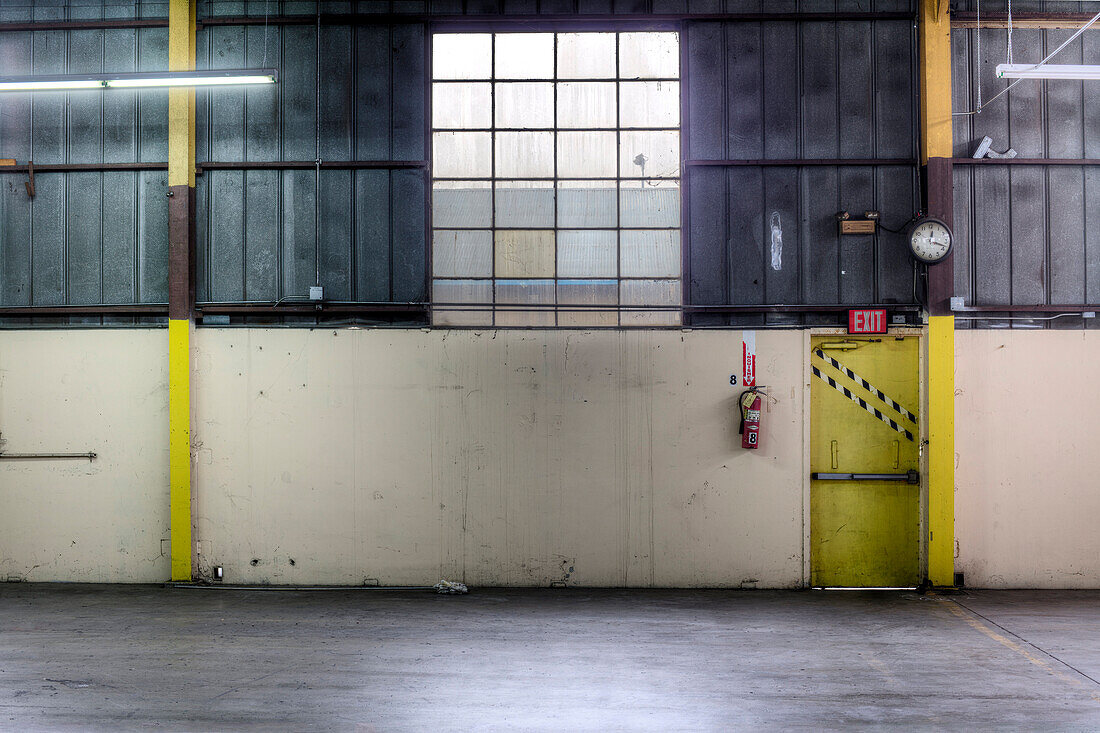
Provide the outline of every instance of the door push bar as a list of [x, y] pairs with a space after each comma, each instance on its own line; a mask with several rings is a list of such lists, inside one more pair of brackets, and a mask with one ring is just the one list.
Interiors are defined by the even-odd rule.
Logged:
[[904, 481], [910, 484], [918, 484], [920, 477], [919, 472], [915, 470], [910, 470], [905, 473], [890, 474], [884, 473], [811, 473], [811, 479], [818, 480], [857, 481]]

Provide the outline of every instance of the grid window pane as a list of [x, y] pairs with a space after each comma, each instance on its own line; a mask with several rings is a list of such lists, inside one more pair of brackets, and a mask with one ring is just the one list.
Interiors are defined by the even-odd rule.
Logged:
[[[571, 327], [604, 326], [613, 326], [618, 324], [618, 314], [616, 309], [618, 293], [618, 281], [612, 280], [559, 280], [557, 290], [559, 309], [557, 325]], [[608, 309], [593, 308], [600, 305], [613, 306]]]
[[619, 77], [626, 79], [665, 78], [679, 78], [679, 45], [678, 34], [671, 32], [633, 32], [620, 34], [619, 51]]
[[557, 132], [557, 163], [559, 176], [572, 178], [613, 177], [617, 176], [616, 157], [617, 132], [589, 131], [579, 132], [569, 131]]
[[652, 227], [679, 227], [680, 221], [679, 181], [624, 181], [620, 188], [620, 212], [621, 226], [637, 228]]
[[[553, 305], [555, 301], [555, 280], [497, 280], [497, 304], [530, 304]], [[551, 308], [525, 310], [504, 308], [496, 312], [496, 325], [507, 326], [555, 326], [555, 311]]]
[[654, 127], [674, 128], [679, 125], [680, 109], [680, 87], [678, 82], [653, 81], [651, 82], [623, 82], [619, 88], [620, 123], [623, 128]]
[[433, 276], [440, 277], [475, 278], [492, 276], [492, 257], [493, 249], [492, 232], [488, 230], [435, 230], [433, 234]]
[[[621, 305], [648, 306], [678, 306], [681, 301], [681, 284], [679, 280], [623, 280], [620, 284], [620, 301]], [[642, 311], [628, 310], [621, 312], [621, 321], [623, 325], [676, 325], [679, 321], [679, 313], [674, 310], [664, 310]]]
[[497, 277], [514, 278], [545, 278], [554, 276], [555, 262], [555, 236], [552, 230], [497, 230], [495, 234], [495, 273]]
[[433, 227], [448, 227], [471, 228], [476, 227], [487, 228], [492, 226], [492, 192], [488, 181], [436, 181], [433, 185], [432, 214]]
[[623, 230], [620, 234], [620, 276], [625, 277], [679, 277], [681, 268], [680, 233], [673, 229], [659, 229], [657, 230]]
[[464, 309], [447, 304], [491, 304], [493, 299], [493, 283], [489, 280], [445, 280], [437, 279], [433, 281], [432, 296], [435, 306], [433, 310], [433, 322], [437, 325], [478, 325], [491, 326], [493, 321], [492, 307]]
[[512, 33], [438, 34], [433, 41], [432, 159], [433, 295], [437, 303], [458, 304], [434, 309], [433, 322], [442, 325], [542, 327], [665, 326], [679, 324], [681, 299], [679, 37], [675, 32], [603, 32], [599, 33]]
[[555, 193], [553, 181], [498, 181], [496, 185], [495, 200], [496, 213], [495, 224], [500, 227], [554, 227]]
[[620, 174], [624, 177], [677, 177], [679, 172], [680, 149], [679, 134], [675, 131], [624, 131], [620, 135]]
[[557, 251], [557, 273], [559, 277], [616, 277], [617, 240], [619, 234], [613, 230], [562, 230], [558, 232]]
[[558, 35], [558, 77], [563, 79], [578, 78], [616, 78], [616, 37], [614, 33], [564, 33]]
[[488, 132], [435, 132], [433, 136], [433, 172], [436, 177], [487, 177], [492, 175], [492, 165], [491, 148], [492, 134]]
[[558, 84], [558, 125], [562, 128], [616, 128], [616, 84], [612, 82], [577, 82]]
[[614, 227], [618, 225], [617, 183], [611, 180], [597, 181], [580, 181], [572, 180], [559, 182], [557, 199], [558, 211], [557, 223], [559, 227], [581, 228], [586, 227]]
[[496, 136], [496, 176], [514, 178], [539, 177], [554, 177], [554, 132], [497, 132]]
[[433, 84], [432, 117], [434, 128], [487, 128], [491, 126], [491, 115], [492, 105], [490, 84], [481, 82], [450, 82]]
[[491, 110], [495, 107], [496, 128], [554, 128], [554, 84], [549, 82], [508, 82], [495, 84], [494, 98], [491, 103], [486, 99], [485, 115], [488, 119]]
[[433, 79], [490, 79], [492, 68], [491, 61], [492, 34], [437, 34], [432, 37]]
[[496, 34], [495, 76], [499, 79], [551, 79], [554, 74], [554, 34], [541, 33]]

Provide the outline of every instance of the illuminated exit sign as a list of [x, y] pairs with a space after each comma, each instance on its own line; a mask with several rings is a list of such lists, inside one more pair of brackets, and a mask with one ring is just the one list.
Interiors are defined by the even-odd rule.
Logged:
[[885, 309], [857, 309], [849, 311], [848, 328], [848, 333], [855, 334], [887, 333], [887, 318]]

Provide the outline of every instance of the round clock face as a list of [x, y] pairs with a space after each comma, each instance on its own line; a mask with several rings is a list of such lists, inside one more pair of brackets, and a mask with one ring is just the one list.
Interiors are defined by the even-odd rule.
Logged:
[[950, 251], [952, 244], [952, 234], [945, 223], [936, 219], [925, 218], [910, 230], [910, 247], [912, 256], [919, 261], [929, 264], [934, 264], [944, 259]]

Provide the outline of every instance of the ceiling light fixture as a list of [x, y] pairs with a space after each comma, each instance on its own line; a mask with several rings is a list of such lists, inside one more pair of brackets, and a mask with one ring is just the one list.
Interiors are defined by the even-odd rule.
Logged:
[[999, 64], [996, 69], [997, 78], [1032, 79], [1100, 80], [1100, 65], [1012, 64]]
[[167, 72], [126, 72], [71, 75], [48, 75], [17, 77], [0, 77], [0, 92], [53, 91], [123, 88], [134, 89], [143, 88], [229, 86], [273, 84], [277, 82], [277, 71], [273, 69], [232, 69], [228, 70], [214, 70]]

